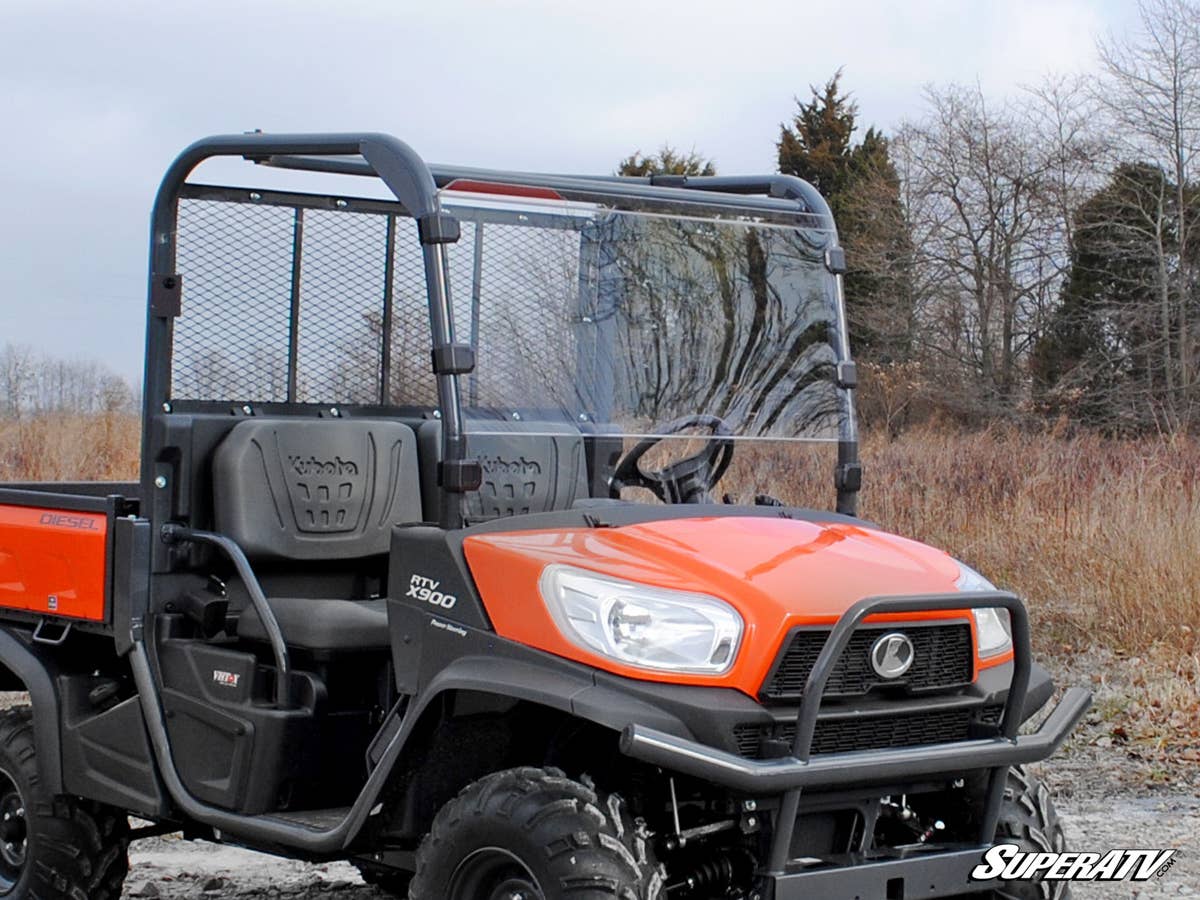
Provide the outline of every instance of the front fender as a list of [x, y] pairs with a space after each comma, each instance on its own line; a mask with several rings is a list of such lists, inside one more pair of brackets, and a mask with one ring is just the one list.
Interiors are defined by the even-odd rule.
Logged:
[[416, 719], [444, 694], [453, 691], [471, 691], [524, 701], [565, 713], [620, 733], [630, 723], [657, 723], [653, 727], [683, 737], [695, 738], [694, 733], [676, 716], [655, 705], [605, 685], [597, 685], [592, 673], [555, 658], [529, 660], [494, 656], [470, 656], [456, 659], [436, 674], [422, 693], [416, 713]]

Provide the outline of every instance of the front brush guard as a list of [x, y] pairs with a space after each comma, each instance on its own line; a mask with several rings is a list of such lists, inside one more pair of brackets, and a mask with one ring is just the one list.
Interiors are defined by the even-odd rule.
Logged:
[[[773, 836], [767, 874], [788, 880], [804, 875], [786, 875], [802, 789], [815, 786], [842, 787], [983, 769], [992, 770], [979, 840], [981, 850], [993, 844], [1008, 767], [1045, 759], [1058, 749], [1089, 707], [1092, 694], [1083, 688], [1070, 688], [1036, 733], [1018, 736], [1032, 667], [1028, 614], [1020, 599], [1008, 592], [968, 592], [950, 594], [865, 598], [846, 611], [833, 628], [808, 677], [797, 716], [797, 730], [790, 757], [754, 761], [686, 739], [634, 724], [625, 728], [620, 743], [622, 752], [633, 758], [740, 792], [758, 795], [783, 794]], [[855, 629], [871, 614], [950, 611], [989, 607], [1008, 609], [1011, 618], [1014, 655], [1012, 678], [997, 737], [905, 748], [857, 751], [811, 756], [811, 745], [826, 684]], [[929, 862], [936, 854], [906, 863]]]

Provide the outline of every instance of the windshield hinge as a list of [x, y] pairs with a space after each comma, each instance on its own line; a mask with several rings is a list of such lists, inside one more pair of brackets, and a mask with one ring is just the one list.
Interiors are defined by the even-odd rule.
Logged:
[[181, 316], [182, 296], [182, 276], [178, 274], [155, 274], [151, 281], [150, 311], [152, 316], [164, 318], [175, 318]]
[[827, 270], [836, 275], [845, 274], [847, 270], [846, 259], [844, 250], [840, 247], [829, 247], [825, 253], [825, 263]]

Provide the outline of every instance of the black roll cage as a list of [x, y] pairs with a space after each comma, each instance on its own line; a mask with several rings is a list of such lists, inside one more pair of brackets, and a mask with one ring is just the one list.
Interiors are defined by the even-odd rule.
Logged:
[[[819, 227], [832, 234], [825, 261], [832, 276], [831, 298], [838, 320], [838, 385], [850, 391], [856, 386], [850, 351], [841, 276], [844, 260], [828, 205], [813, 186], [795, 176], [584, 176], [518, 172], [428, 164], [407, 144], [390, 135], [378, 133], [309, 134], [251, 133], [205, 137], [186, 148], [169, 167], [155, 196], [151, 228], [143, 412], [141, 490], [144, 497], [152, 496], [156, 486], [158, 418], [171, 412], [173, 319], [180, 314], [181, 278], [176, 269], [176, 231], [178, 204], [187, 189], [187, 178], [199, 164], [217, 157], [240, 157], [255, 164], [284, 169], [379, 178], [417, 224], [422, 248], [434, 358], [453, 356], [456, 348], [445, 245], [459, 240], [459, 222], [439, 208], [438, 191], [462, 180], [553, 190], [566, 199], [634, 205], [641, 203], [699, 203], [709, 209], [791, 215], [798, 226]], [[436, 389], [442, 422], [439, 525], [447, 529], [461, 526], [461, 510], [453, 495], [474, 489], [478, 464], [468, 458], [458, 377], [454, 366], [435, 367]], [[847, 394], [846, 424], [839, 439], [835, 480], [838, 512], [853, 515], [861, 479], [852, 392]]]

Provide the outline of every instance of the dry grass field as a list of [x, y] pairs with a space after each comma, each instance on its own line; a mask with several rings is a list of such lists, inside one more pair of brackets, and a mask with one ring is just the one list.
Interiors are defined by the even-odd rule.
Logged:
[[945, 548], [1029, 600], [1038, 655], [1075, 678], [1089, 678], [1096, 693], [1094, 741], [1122, 745], [1164, 765], [1151, 768], [1167, 779], [1172, 772], [1196, 771], [1200, 755], [1200, 441], [1186, 439], [1116, 442], [1088, 434], [1071, 437], [1002, 430], [970, 434], [915, 432], [895, 442], [869, 441], [866, 454], [874, 490], [864, 493], [863, 514], [893, 530]]
[[93, 415], [53, 414], [14, 420], [0, 419], [0, 483], [15, 481], [115, 481], [136, 479], [139, 468], [140, 425], [137, 417], [126, 413], [106, 413]]
[[[1099, 732], [1118, 743], [1131, 742], [1184, 762], [1200, 760], [1200, 441], [1186, 438], [1116, 441], [1089, 434], [1074, 435], [995, 428], [973, 433], [922, 427], [890, 440], [885, 434], [869, 434], [864, 442], [865, 485], [859, 512], [884, 528], [941, 547], [1029, 600], [1038, 654], [1057, 668], [1091, 680], [1098, 693]], [[137, 476], [139, 429], [135, 417], [113, 414], [90, 417], [62, 416], [0, 422], [0, 480], [123, 480]], [[743, 498], [761, 491], [798, 503], [827, 502], [832, 494], [828, 451], [799, 466], [794, 455], [761, 448], [738, 459], [729, 479]]]

